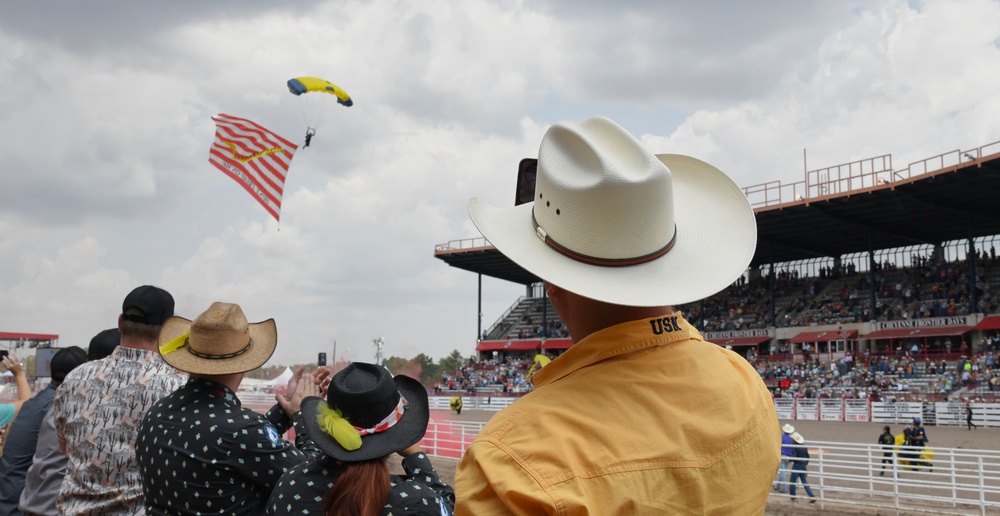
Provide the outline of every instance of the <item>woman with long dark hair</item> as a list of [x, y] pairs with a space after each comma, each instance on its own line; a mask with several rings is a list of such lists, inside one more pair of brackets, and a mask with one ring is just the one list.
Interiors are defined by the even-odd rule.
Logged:
[[[402, 375], [394, 377], [383, 367], [373, 364], [353, 363], [333, 377], [327, 392], [327, 401], [315, 396], [302, 401], [301, 412], [307, 433], [324, 453], [323, 457], [289, 469], [274, 488], [267, 506], [268, 514], [324, 514], [328, 516], [373, 516], [393, 514], [451, 515], [454, 505], [454, 489], [441, 481], [428, 457], [417, 444], [425, 433], [429, 415], [426, 389], [417, 381]], [[395, 454], [401, 456], [404, 475], [390, 475], [388, 459]]]

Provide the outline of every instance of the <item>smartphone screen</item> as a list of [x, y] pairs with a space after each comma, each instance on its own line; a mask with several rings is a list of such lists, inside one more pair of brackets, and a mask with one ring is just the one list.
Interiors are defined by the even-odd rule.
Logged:
[[[0, 350], [0, 360], [9, 355], [9, 351], [7, 350]], [[4, 372], [7, 371], [7, 367], [1, 363], [0, 364], [0, 372]]]
[[519, 163], [516, 189], [515, 196], [515, 206], [534, 201], [535, 186], [537, 167], [537, 159], [533, 158], [524, 158]]

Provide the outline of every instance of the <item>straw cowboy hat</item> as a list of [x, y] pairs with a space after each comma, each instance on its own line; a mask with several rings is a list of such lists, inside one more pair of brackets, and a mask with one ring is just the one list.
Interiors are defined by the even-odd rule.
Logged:
[[273, 319], [249, 324], [240, 306], [231, 303], [216, 302], [192, 321], [175, 315], [165, 322], [159, 334], [159, 350], [165, 362], [178, 369], [189, 373], [215, 375], [239, 373], [253, 370], [267, 362], [275, 350], [277, 339], [276, 325]]
[[793, 433], [792, 433], [791, 437], [793, 441], [797, 444], [803, 444], [804, 442], [804, 437], [800, 434], [797, 432]]
[[534, 202], [508, 208], [491, 207], [475, 197], [469, 202], [470, 217], [486, 239], [511, 260], [542, 279], [578, 295], [613, 304], [633, 306], [679, 305], [709, 297], [733, 283], [747, 269], [756, 247], [756, 216], [741, 188], [716, 167], [694, 158], [675, 154], [652, 155], [636, 138], [607, 118], [595, 117], [582, 122], [553, 125], [546, 133], [539, 147]]
[[302, 401], [301, 411], [307, 434], [323, 452], [337, 460], [355, 462], [379, 458], [407, 448], [420, 441], [425, 433], [429, 418], [427, 390], [418, 381], [403, 375], [392, 376], [384, 367], [374, 364], [354, 362], [332, 377], [325, 400], [317, 397], [308, 397]]
[[790, 424], [785, 423], [782, 428], [783, 432], [787, 434], [791, 434], [795, 431], [794, 427]]

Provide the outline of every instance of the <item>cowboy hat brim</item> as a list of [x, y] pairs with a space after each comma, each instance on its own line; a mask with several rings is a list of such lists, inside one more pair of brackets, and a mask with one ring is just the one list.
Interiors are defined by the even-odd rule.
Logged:
[[403, 375], [393, 377], [397, 389], [407, 403], [402, 417], [396, 424], [382, 432], [363, 436], [361, 448], [353, 451], [346, 450], [331, 436], [321, 429], [318, 418], [320, 404], [326, 404], [327, 400], [317, 397], [309, 397], [303, 400], [300, 408], [307, 434], [325, 454], [337, 460], [352, 462], [357, 462], [384, 457], [393, 453], [407, 448], [419, 442], [425, 434], [429, 418], [429, 409], [426, 389], [418, 381]]
[[663, 256], [643, 264], [620, 267], [590, 265], [568, 257], [552, 249], [537, 236], [532, 220], [533, 202], [509, 208], [495, 208], [474, 197], [469, 203], [469, 212], [474, 223], [486, 239], [512, 261], [547, 282], [579, 295], [608, 303], [629, 306], [673, 306], [700, 300], [726, 289], [744, 272], [754, 256], [757, 235], [755, 215], [742, 189], [724, 173], [708, 163], [684, 155], [660, 154], [656, 156], [672, 173], [676, 239], [672, 248]]
[[[275, 351], [277, 340], [277, 332], [274, 318], [257, 323], [248, 323], [248, 331], [251, 343], [246, 351], [234, 357], [215, 359], [204, 358], [192, 354], [188, 345], [161, 355], [164, 361], [178, 370], [196, 374], [219, 375], [240, 373], [253, 370], [266, 363]], [[193, 321], [175, 315], [165, 322], [159, 334], [158, 346], [161, 346], [189, 332]]]

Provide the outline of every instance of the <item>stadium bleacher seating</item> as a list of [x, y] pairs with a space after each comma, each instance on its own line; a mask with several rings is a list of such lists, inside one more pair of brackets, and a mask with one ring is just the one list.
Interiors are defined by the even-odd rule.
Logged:
[[[775, 320], [785, 327], [842, 324], [971, 314], [969, 283], [962, 280], [968, 263], [963, 260], [944, 262], [914, 257], [912, 267], [896, 267], [887, 262], [876, 273], [876, 318], [870, 317], [870, 287], [867, 274], [848, 266], [843, 272], [829, 268], [814, 277], [781, 271], [775, 279]], [[782, 377], [793, 381], [789, 391], [819, 397], [874, 397], [880, 399], [939, 401], [960, 391], [986, 397], [1000, 394], [1000, 373], [992, 361], [986, 367], [986, 357], [1000, 350], [1000, 338], [993, 340], [994, 332], [985, 332], [974, 350], [976, 360], [981, 361], [974, 386], [961, 380], [959, 353], [967, 350], [945, 349], [943, 339], [935, 339], [922, 356], [910, 357], [910, 342], [898, 343], [895, 352], [857, 354], [856, 360], [866, 367], [837, 372], [837, 360], [813, 360], [806, 363], [793, 353], [771, 355], [767, 346], [756, 349], [743, 348], [739, 351], [756, 363], [763, 379], [776, 388], [776, 370], [783, 370]], [[767, 290], [768, 277], [748, 281], [740, 281], [710, 299], [677, 308], [702, 331], [745, 330], [770, 326], [770, 296]], [[510, 340], [566, 337], [565, 328], [548, 299], [522, 297], [486, 332], [484, 340]], [[494, 395], [514, 392], [513, 385], [497, 382], [496, 372], [505, 362], [518, 381], [518, 392], [530, 391], [530, 382], [525, 382], [534, 352], [506, 352], [497, 360], [484, 360], [490, 374], [469, 371], [452, 373], [466, 381], [460, 388], [443, 393], [476, 391]], [[995, 314], [1000, 290], [994, 291], [989, 286], [1000, 282], [1000, 260], [986, 259], [979, 264], [979, 313]], [[786, 342], [777, 342], [776, 349], [788, 349]], [[938, 357], [944, 360], [944, 367], [938, 366]]]

